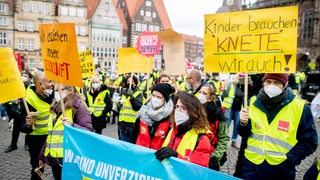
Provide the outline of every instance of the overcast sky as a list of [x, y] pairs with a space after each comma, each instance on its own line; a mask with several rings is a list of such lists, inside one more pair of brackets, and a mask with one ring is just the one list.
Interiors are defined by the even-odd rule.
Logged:
[[195, 35], [198, 37], [203, 37], [204, 21], [204, 14], [214, 14], [218, 8], [222, 6], [223, 0], [163, 0], [168, 14], [173, 28], [176, 32], [191, 35]]

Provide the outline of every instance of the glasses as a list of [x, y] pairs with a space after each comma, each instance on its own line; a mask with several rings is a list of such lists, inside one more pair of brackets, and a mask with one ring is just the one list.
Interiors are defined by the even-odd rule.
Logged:
[[174, 107], [175, 109], [180, 111], [181, 112], [186, 112], [187, 110], [185, 106], [181, 105], [175, 105]]

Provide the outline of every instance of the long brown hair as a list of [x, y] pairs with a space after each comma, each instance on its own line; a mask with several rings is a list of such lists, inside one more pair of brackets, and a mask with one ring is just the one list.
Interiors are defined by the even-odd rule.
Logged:
[[[209, 123], [207, 119], [207, 115], [205, 110], [200, 102], [197, 97], [192, 94], [184, 92], [179, 92], [175, 97], [174, 101], [174, 105], [176, 105], [178, 100], [180, 100], [182, 104], [186, 107], [188, 116], [189, 116], [189, 120], [187, 125], [189, 128], [193, 128], [197, 131], [198, 130], [205, 129], [209, 129]], [[172, 119], [174, 120], [174, 112], [173, 110], [172, 116], [173, 118]]]

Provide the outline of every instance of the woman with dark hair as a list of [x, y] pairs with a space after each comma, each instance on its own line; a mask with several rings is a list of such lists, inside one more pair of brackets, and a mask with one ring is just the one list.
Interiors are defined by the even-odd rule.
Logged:
[[228, 133], [227, 123], [224, 115], [222, 111], [216, 104], [216, 100], [214, 87], [210, 84], [204, 84], [201, 88], [198, 95], [198, 98], [205, 109], [206, 111], [208, 120], [210, 125], [210, 129], [213, 134], [213, 138], [214, 137], [212, 142], [214, 149], [213, 153], [212, 153], [209, 165], [209, 168], [219, 171], [220, 168], [227, 159], [226, 153], [229, 140], [230, 139]]
[[136, 121], [130, 138], [130, 142], [139, 145], [153, 149], [157, 150], [160, 149], [168, 133], [170, 126], [170, 115], [173, 109], [173, 103], [170, 98], [170, 94], [174, 93], [175, 89], [170, 85], [166, 83], [160, 83], [152, 87], [152, 91], [151, 89], [152, 97], [146, 104], [142, 106], [138, 113], [138, 117]]
[[119, 139], [124, 141], [129, 142], [131, 133], [135, 123], [137, 114], [140, 109], [142, 105], [143, 99], [143, 93], [137, 88], [138, 80], [136, 76], [127, 76], [122, 86], [122, 90], [120, 96], [121, 97], [117, 104], [119, 111], [118, 129]]
[[161, 161], [166, 158], [173, 156], [206, 167], [208, 167], [209, 162], [212, 151], [211, 143], [210, 141], [212, 138], [212, 134], [209, 129], [209, 124], [207, 120], [207, 116], [205, 111], [197, 97], [191, 94], [184, 92], [177, 94], [174, 100], [174, 105], [175, 109], [173, 114], [172, 112], [172, 122], [173, 126], [165, 140], [161, 148], [155, 154], [157, 159]]
[[[81, 99], [75, 87], [60, 84], [62, 92], [60, 97], [58, 90], [60, 85], [56, 83], [55, 88], [55, 101], [51, 105], [50, 109], [51, 117], [52, 121], [49, 121], [48, 126], [48, 136], [45, 143], [42, 148], [39, 155], [39, 167], [43, 167], [46, 163], [51, 166], [54, 179], [57, 180], [61, 179], [62, 166], [63, 152], [63, 147], [62, 145], [63, 141], [63, 137], [64, 125], [70, 125], [76, 127], [93, 131], [90, 114], [87, 109], [86, 105], [81, 102]], [[63, 100], [65, 108], [65, 117], [63, 117], [60, 100]]]

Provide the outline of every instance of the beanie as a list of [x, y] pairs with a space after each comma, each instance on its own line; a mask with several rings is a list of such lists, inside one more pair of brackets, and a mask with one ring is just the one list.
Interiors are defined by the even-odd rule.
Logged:
[[287, 84], [288, 80], [288, 74], [278, 73], [266, 73], [263, 79], [264, 82], [266, 79], [274, 79], [282, 82], [284, 86]]
[[170, 85], [171, 84], [164, 83], [161, 83], [154, 85], [151, 91], [152, 93], [154, 90], [160, 92], [164, 97], [167, 102], [169, 99], [170, 94], [174, 93], [175, 92], [175, 88]]

